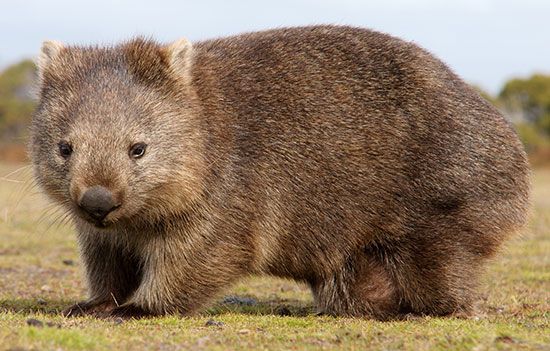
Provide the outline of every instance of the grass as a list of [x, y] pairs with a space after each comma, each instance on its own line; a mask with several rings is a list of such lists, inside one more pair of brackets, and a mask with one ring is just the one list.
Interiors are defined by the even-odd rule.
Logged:
[[216, 303], [201, 314], [190, 318], [169, 317], [127, 321], [86, 318], [65, 318], [59, 315], [60, 309], [83, 298], [85, 294], [73, 229], [57, 223], [55, 211], [32, 187], [27, 187], [30, 171], [28, 167], [17, 171], [17, 166], [0, 165], [0, 349], [15, 350], [78, 350], [145, 349], [168, 350], [191, 349], [234, 350], [259, 349], [286, 349], [297, 350], [338, 349], [361, 350], [369, 349], [394, 350], [550, 350], [550, 170], [537, 170], [534, 175], [534, 207], [532, 220], [524, 235], [511, 241], [497, 258], [489, 265], [481, 292], [477, 315], [468, 319], [422, 317], [404, 321], [380, 322], [363, 319], [320, 317], [314, 314], [311, 297], [306, 287], [289, 281], [263, 277], [250, 278], [229, 289], [226, 294], [234, 297]]

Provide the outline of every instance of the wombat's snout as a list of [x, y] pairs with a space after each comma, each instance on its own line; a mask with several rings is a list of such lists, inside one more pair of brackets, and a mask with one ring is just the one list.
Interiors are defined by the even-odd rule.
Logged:
[[92, 217], [94, 219], [98, 221], [102, 221], [108, 214], [120, 206], [116, 204], [116, 203], [112, 193], [106, 188], [102, 186], [93, 186], [86, 190], [82, 196], [79, 202], [79, 207]]

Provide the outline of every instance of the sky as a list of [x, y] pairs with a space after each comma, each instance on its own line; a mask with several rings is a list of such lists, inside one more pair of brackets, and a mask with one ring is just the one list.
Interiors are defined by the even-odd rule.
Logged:
[[381, 1], [353, 0], [299, 0], [257, 1], [249, 0], [229, 1], [203, 0], [187, 1], [165, 0], [150, 1], [134, 0], [104, 0], [86, 1], [64, 0], [0, 0], [0, 69], [21, 59], [35, 57], [43, 40], [52, 39], [71, 44], [110, 44], [138, 35], [145, 35], [166, 43], [185, 36], [193, 41], [270, 28], [325, 23], [365, 27], [391, 34], [416, 43], [434, 53], [467, 81], [478, 85], [494, 94], [498, 93], [505, 81], [514, 77], [527, 77], [536, 72], [550, 73], [550, 0], [446, 0], [391, 0]]

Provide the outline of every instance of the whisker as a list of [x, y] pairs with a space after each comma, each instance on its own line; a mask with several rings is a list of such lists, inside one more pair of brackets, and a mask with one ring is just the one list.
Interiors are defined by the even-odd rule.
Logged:
[[0, 180], [9, 182], [14, 183], [24, 183], [24, 181], [11, 179], [3, 177], [0, 177]]
[[64, 213], [59, 213], [48, 226], [44, 232], [43, 231], [44, 235], [46, 233], [52, 229], [52, 227], [56, 226], [57, 229], [58, 227], [57, 222], [61, 219], [63, 215], [64, 217]]
[[8, 177], [21, 171], [21, 170], [28, 169], [33, 166], [31, 165], [28, 165], [21, 167], [1, 177], [0, 179], [8, 179]]
[[39, 225], [43, 223], [46, 218], [51, 218], [52, 216], [57, 214], [61, 209], [55, 204], [52, 204], [50, 205], [44, 209], [43, 213], [40, 216], [36, 221], [36, 225]]

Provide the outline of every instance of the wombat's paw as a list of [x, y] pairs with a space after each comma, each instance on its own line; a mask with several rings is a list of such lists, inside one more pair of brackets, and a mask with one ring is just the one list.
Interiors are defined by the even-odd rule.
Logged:
[[154, 316], [155, 314], [145, 310], [142, 308], [134, 304], [126, 304], [116, 308], [111, 311], [109, 317], [118, 317], [126, 319], [137, 319]]
[[66, 317], [75, 317], [89, 315], [99, 317], [104, 317], [109, 315], [111, 311], [117, 307], [114, 301], [84, 301], [75, 304], [66, 309], [62, 311], [62, 315]]

